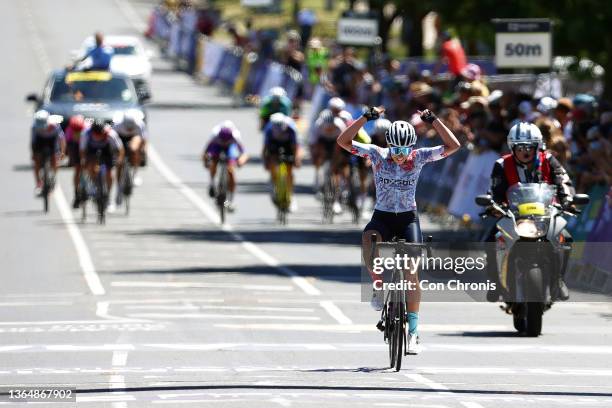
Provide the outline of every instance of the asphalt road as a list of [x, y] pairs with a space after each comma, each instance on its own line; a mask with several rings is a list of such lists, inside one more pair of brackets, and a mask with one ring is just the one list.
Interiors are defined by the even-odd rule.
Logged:
[[[23, 101], [27, 93], [41, 90], [49, 69], [65, 65], [71, 49], [78, 48], [83, 38], [99, 28], [107, 33], [136, 34], [150, 4], [120, 0], [95, 2], [25, 0], [0, 3], [0, 53], [2, 57], [0, 116], [3, 126], [0, 154], [0, 260], [0, 386], [65, 386], [79, 389], [77, 405], [121, 407], [167, 405], [254, 407], [329, 406], [491, 407], [552, 406], [612, 407], [612, 308], [606, 303], [568, 303], [557, 305], [545, 315], [544, 332], [540, 338], [519, 337], [496, 305], [480, 303], [423, 303], [420, 329], [424, 352], [407, 358], [400, 373], [389, 372], [386, 347], [374, 326], [378, 316], [359, 297], [359, 227], [351, 224], [347, 216], [333, 226], [321, 226], [318, 203], [310, 193], [313, 170], [307, 166], [297, 175], [299, 212], [291, 215], [289, 227], [277, 227], [267, 188], [267, 179], [258, 159], [261, 143], [254, 109], [236, 109], [213, 87], [197, 86], [188, 76], [173, 71], [170, 63], [156, 56], [152, 85], [154, 99], [149, 109], [151, 153], [149, 166], [141, 173], [145, 183], [136, 190], [129, 217], [117, 210], [102, 227], [92, 219], [82, 225], [68, 205], [72, 197], [71, 170], [62, 170], [49, 215], [42, 214], [40, 201], [34, 198], [28, 147], [31, 107]], [[235, 121], [254, 160], [239, 171], [238, 210], [223, 229], [218, 226], [214, 208], [205, 194], [208, 179], [198, 158], [211, 126], [226, 118]], [[440, 228], [424, 219], [424, 230], [435, 231]]]

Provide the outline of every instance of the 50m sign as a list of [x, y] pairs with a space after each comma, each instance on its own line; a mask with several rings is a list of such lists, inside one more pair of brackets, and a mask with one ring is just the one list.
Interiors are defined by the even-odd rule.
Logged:
[[516, 68], [539, 67], [549, 67], [551, 62], [551, 33], [496, 33], [496, 64], [498, 68]]

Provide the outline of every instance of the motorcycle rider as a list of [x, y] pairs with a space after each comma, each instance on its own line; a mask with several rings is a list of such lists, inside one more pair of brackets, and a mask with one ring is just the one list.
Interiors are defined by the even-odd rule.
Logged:
[[[496, 203], [507, 203], [506, 194], [509, 188], [517, 183], [545, 183], [557, 185], [557, 199], [563, 207], [573, 209], [572, 199], [574, 191], [571, 181], [566, 171], [554, 156], [547, 152], [543, 151], [543, 138], [539, 129], [535, 124], [527, 122], [519, 122], [510, 129], [507, 138], [507, 143], [511, 153], [504, 156], [497, 160], [492, 170], [489, 194]], [[495, 249], [493, 245], [487, 245], [487, 259], [492, 259], [487, 264], [487, 272], [490, 281], [496, 283], [496, 289], [487, 291], [487, 300], [491, 302], [498, 301], [500, 293]], [[565, 300], [569, 299], [569, 292], [563, 278], [571, 250], [568, 245], [563, 251], [561, 267], [558, 271], [558, 299]], [[495, 234], [498, 229], [494, 228], [487, 238], [487, 242], [495, 242]], [[564, 229], [563, 234], [566, 242], [572, 242], [571, 235]], [[498, 213], [492, 215], [501, 216]]]

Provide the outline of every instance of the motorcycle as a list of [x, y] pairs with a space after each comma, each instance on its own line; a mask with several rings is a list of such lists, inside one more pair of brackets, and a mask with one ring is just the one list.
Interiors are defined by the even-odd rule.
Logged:
[[[558, 281], [560, 272], [564, 269], [571, 248], [562, 233], [567, 223], [565, 216], [575, 216], [579, 211], [566, 208], [555, 202], [556, 186], [544, 183], [518, 183], [509, 188], [507, 195], [508, 203], [507, 207], [494, 202], [490, 195], [478, 195], [475, 200], [477, 205], [487, 207], [485, 214], [495, 211], [501, 216], [496, 223], [495, 248], [497, 261], [498, 281], [501, 285], [500, 293], [506, 305], [501, 307], [505, 312], [513, 315], [514, 329], [533, 338], [541, 335], [543, 314], [550, 309], [558, 294]], [[588, 195], [577, 194], [573, 196], [573, 205], [586, 205], [589, 201]]]

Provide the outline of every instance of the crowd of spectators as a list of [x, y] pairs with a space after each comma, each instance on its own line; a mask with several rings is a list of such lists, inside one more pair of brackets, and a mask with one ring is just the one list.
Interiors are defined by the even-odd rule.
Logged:
[[[358, 112], [363, 105], [385, 105], [387, 118], [391, 120], [407, 120], [413, 124], [421, 136], [428, 136], [428, 129], [416, 114], [417, 110], [430, 109], [438, 114], [461, 140], [476, 151], [492, 150], [501, 154], [507, 153], [506, 138], [509, 129], [517, 120], [534, 122], [542, 130], [546, 147], [570, 172], [579, 192], [586, 192], [596, 184], [610, 185], [612, 177], [612, 104], [587, 94], [579, 94], [568, 97], [554, 98], [547, 96], [538, 99], [519, 91], [503, 91], [489, 88], [480, 67], [466, 60], [458, 40], [445, 32], [440, 33], [439, 51], [440, 63], [448, 64], [450, 76], [437, 76], [441, 64], [436, 64], [433, 71], [420, 70], [413, 63], [400, 61], [382, 53], [378, 49], [357, 51], [351, 47], [341, 47], [332, 40], [310, 36], [317, 22], [315, 13], [303, 11], [300, 18], [308, 24], [298, 23], [300, 31], [286, 30], [282, 34], [268, 30], [254, 30], [251, 19], [242, 24], [223, 22], [212, 12], [199, 10], [197, 21], [198, 31], [211, 36], [215, 30], [226, 30], [235, 46], [257, 53], [258, 57], [283, 63], [302, 73], [302, 78], [297, 99], [310, 98], [317, 87], [323, 87], [330, 96], [340, 96], [346, 103], [349, 111]], [[163, 5], [178, 16], [192, 8], [191, 2], [165, 0]], [[306, 42], [302, 35], [306, 35], [310, 38]], [[174, 9], [168, 6], [169, 2], [174, 4]]]

